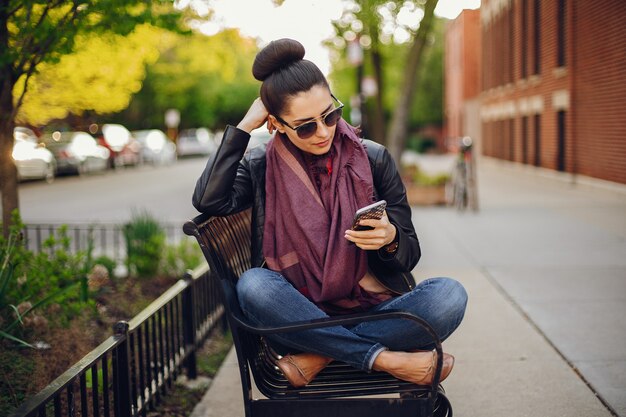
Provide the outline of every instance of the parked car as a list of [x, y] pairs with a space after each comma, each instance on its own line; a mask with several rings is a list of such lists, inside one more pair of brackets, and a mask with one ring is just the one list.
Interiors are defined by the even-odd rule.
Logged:
[[152, 129], [148, 130], [133, 131], [132, 134], [141, 146], [141, 155], [144, 162], [148, 162], [154, 165], [171, 164], [177, 159], [176, 146], [166, 135], [163, 131], [156, 129]]
[[49, 183], [53, 182], [55, 177], [56, 165], [56, 160], [52, 152], [44, 147], [45, 145], [38, 143], [38, 139], [32, 130], [27, 128], [18, 126], [14, 128], [14, 143], [12, 153], [13, 159], [17, 168], [19, 180], [32, 179], [44, 179]]
[[120, 124], [104, 124], [93, 134], [100, 145], [105, 147], [110, 151], [109, 162], [109, 168], [115, 168], [125, 166], [134, 166], [142, 164], [141, 150], [141, 146], [126, 127]]
[[198, 128], [196, 129], [187, 129], [180, 131], [176, 142], [178, 157], [192, 156], [203, 156], [213, 154], [217, 149], [217, 145], [211, 132], [205, 128]]
[[105, 147], [98, 144], [96, 140], [89, 134], [85, 132], [58, 132], [58, 131], [44, 137], [44, 142], [49, 150], [53, 152], [57, 162], [57, 173], [70, 173], [83, 174], [93, 172], [106, 170], [107, 168], [110, 155], [110, 151]]

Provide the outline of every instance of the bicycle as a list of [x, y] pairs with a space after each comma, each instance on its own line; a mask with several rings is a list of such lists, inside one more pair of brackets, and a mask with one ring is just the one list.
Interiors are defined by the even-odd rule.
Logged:
[[457, 210], [462, 211], [469, 207], [474, 211], [478, 211], [478, 200], [476, 183], [475, 162], [475, 158], [473, 152], [473, 142], [471, 138], [467, 136], [460, 139], [458, 157], [453, 174], [452, 181], [452, 190], [451, 203]]

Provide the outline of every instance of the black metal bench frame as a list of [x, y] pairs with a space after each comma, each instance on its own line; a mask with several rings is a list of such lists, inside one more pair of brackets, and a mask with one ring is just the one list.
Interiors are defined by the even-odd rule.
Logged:
[[[196, 238], [210, 267], [213, 279], [219, 279], [228, 322], [231, 330], [239, 365], [246, 417], [268, 416], [277, 417], [285, 416], [312, 417], [383, 416], [406, 417], [425, 416], [452, 417], [452, 409], [439, 382], [442, 366], [442, 353], [441, 342], [436, 333], [426, 321], [410, 313], [399, 311], [366, 313], [301, 322], [279, 327], [260, 327], [251, 325], [246, 319], [238, 303], [235, 287], [238, 277], [251, 267], [251, 209], [223, 217], [200, 215], [184, 224], [183, 229], [186, 234]], [[436, 375], [431, 386], [420, 386], [399, 380], [384, 372], [364, 372], [337, 361], [333, 362], [305, 387], [295, 388], [289, 385], [274, 363], [280, 357], [265, 341], [264, 337], [271, 334], [389, 319], [408, 319], [425, 328], [433, 338], [438, 356]], [[250, 372], [258, 389], [266, 398], [253, 399]]]

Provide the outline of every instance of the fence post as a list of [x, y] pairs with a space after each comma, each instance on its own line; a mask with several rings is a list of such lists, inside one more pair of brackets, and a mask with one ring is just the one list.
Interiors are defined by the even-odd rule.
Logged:
[[115, 417], [131, 417], [133, 413], [132, 409], [131, 392], [130, 366], [129, 333], [129, 324], [125, 321], [119, 321], [114, 326], [115, 338], [123, 339], [121, 343], [114, 348], [112, 357], [113, 365], [113, 388]]
[[187, 377], [194, 380], [197, 376], [196, 345], [195, 307], [194, 303], [195, 299], [194, 295], [195, 287], [191, 271], [187, 271], [183, 277], [187, 285], [182, 295], [182, 308], [183, 330], [183, 340], [185, 348], [186, 357], [184, 365], [187, 371]]
[[215, 302], [222, 305], [222, 313], [220, 319], [220, 323], [221, 327], [222, 335], [226, 334], [229, 328], [228, 317], [226, 310], [226, 301], [223, 295], [223, 291], [218, 287], [221, 286], [221, 281], [215, 272], [216, 271], [211, 270], [207, 273], [210, 274], [210, 282], [215, 285], [214, 292], [217, 292], [217, 296]]

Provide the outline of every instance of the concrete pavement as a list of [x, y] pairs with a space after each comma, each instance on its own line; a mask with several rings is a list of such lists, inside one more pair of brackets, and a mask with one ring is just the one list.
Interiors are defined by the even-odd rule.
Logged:
[[[479, 162], [480, 211], [459, 213], [448, 207], [415, 207], [413, 218], [424, 255], [414, 273], [418, 280], [436, 276], [452, 276], [466, 285], [470, 298], [466, 316], [460, 328], [444, 344], [444, 349], [456, 356], [455, 370], [444, 384], [457, 416], [573, 416], [626, 416], [626, 253], [626, 187], [590, 180], [568, 176], [487, 159]], [[236, 358], [232, 351], [192, 417], [243, 416], [243, 411]]]

